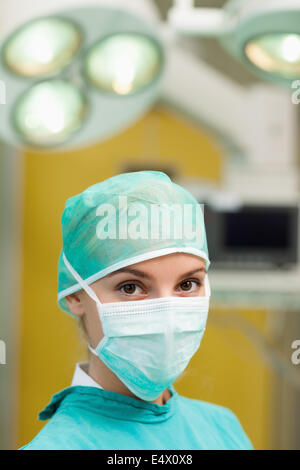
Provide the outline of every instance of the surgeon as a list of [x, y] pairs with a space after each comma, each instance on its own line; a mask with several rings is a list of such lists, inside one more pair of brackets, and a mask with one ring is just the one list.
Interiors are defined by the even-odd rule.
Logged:
[[224, 406], [181, 396], [174, 387], [174, 382], [186, 369], [191, 359], [198, 350], [206, 327], [210, 296], [210, 288], [208, 276], [209, 259], [202, 207], [187, 190], [173, 182], [165, 173], [157, 171], [140, 171], [116, 175], [90, 187], [81, 193], [67, 200], [62, 217], [62, 234], [63, 244], [58, 267], [58, 303], [62, 310], [78, 319], [89, 347], [89, 362], [77, 364], [71, 385], [55, 394], [48, 405], [39, 413], [39, 420], [49, 420], [35, 438], [20, 449], [25, 450], [156, 449], [170, 450], [185, 449], [254, 449], [235, 414]]

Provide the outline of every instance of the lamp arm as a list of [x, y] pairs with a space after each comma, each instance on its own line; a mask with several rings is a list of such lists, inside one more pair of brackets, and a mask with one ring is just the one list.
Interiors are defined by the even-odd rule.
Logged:
[[194, 8], [192, 0], [174, 0], [173, 5], [168, 11], [167, 20], [170, 26], [178, 33], [186, 35], [213, 37], [220, 36], [230, 32], [234, 29], [236, 22], [235, 18], [228, 14], [224, 9], [216, 8]]

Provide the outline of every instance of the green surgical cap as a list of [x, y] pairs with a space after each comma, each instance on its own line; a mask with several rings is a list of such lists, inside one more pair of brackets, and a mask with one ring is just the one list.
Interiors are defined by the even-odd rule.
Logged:
[[189, 191], [175, 183], [164, 173], [159, 171], [139, 171], [116, 175], [90, 187], [81, 193], [67, 200], [61, 221], [63, 245], [59, 260], [58, 271], [58, 303], [61, 309], [71, 314], [64, 297], [82, 289], [65, 264], [64, 257], [88, 285], [112, 272], [126, 266], [164, 255], [177, 252], [189, 253], [200, 257], [205, 260], [207, 271], [210, 266], [204, 221], [203, 208]]

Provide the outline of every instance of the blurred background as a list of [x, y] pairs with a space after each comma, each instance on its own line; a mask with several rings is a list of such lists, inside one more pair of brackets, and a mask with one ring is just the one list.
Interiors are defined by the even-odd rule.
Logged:
[[45, 424], [36, 418], [53, 394], [70, 385], [76, 362], [87, 360], [87, 349], [74, 320], [57, 307], [57, 266], [61, 245], [60, 220], [66, 200], [91, 185], [122, 172], [149, 169], [163, 171], [192, 192], [204, 208], [210, 258], [211, 305], [207, 330], [200, 349], [175, 387], [182, 395], [227, 406], [235, 412], [256, 449], [300, 449], [300, 271], [299, 172], [300, 32], [300, 2], [288, 0], [175, 1], [153, 0], [92, 0], [52, 0], [37, 4], [31, 0], [2, 0], [0, 8], [0, 300], [0, 449], [15, 449], [30, 441]]

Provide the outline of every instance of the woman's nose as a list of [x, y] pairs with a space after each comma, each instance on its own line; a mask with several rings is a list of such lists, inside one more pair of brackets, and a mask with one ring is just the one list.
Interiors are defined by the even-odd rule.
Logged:
[[164, 297], [175, 296], [176, 294], [171, 287], [160, 287], [158, 288], [153, 290], [153, 297], [158, 297], [156, 298]]

